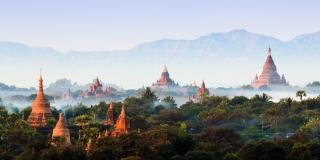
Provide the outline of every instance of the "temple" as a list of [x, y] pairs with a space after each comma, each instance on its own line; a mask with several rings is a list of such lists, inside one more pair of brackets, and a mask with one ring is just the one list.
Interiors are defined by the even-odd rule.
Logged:
[[122, 105], [122, 109], [120, 114], [116, 122], [116, 124], [115, 128], [111, 134], [111, 136], [116, 137], [118, 137], [123, 134], [127, 134], [129, 132], [130, 126], [130, 122], [128, 118], [126, 116], [125, 112], [124, 105]]
[[105, 96], [104, 95], [103, 87], [98, 77], [95, 79], [94, 79], [93, 83], [90, 85], [89, 90], [85, 91], [83, 94], [84, 97], [88, 97], [92, 96], [99, 97]]
[[59, 119], [57, 123], [56, 124], [55, 128], [53, 130], [52, 137], [53, 141], [55, 138], [64, 138], [64, 145], [71, 145], [70, 134], [67, 123], [65, 119], [62, 114], [61, 112], [59, 115]]
[[113, 108], [113, 103], [111, 99], [108, 110], [106, 114], [106, 118], [104, 122], [104, 125], [107, 126], [112, 126], [114, 122], [113, 113], [114, 115]]
[[198, 89], [197, 96], [200, 97], [203, 95], [204, 95], [208, 96], [209, 94], [209, 90], [206, 88], [205, 83], [206, 82], [202, 81], [202, 84], [200, 88]]
[[168, 72], [167, 67], [168, 66], [164, 65], [163, 71], [159, 80], [156, 81], [156, 83], [153, 83], [152, 86], [157, 87], [172, 87], [179, 86], [179, 84], [174, 82], [170, 77]]
[[280, 78], [280, 75], [278, 74], [276, 66], [272, 58], [271, 53], [271, 48], [269, 47], [267, 54], [267, 58], [265, 63], [263, 67], [263, 70], [260, 76], [258, 78], [257, 74], [254, 79], [251, 83], [251, 86], [255, 88], [267, 87], [276, 86], [287, 86], [289, 85], [285, 78], [285, 77], [283, 74]]
[[53, 118], [50, 108], [50, 104], [48, 100], [45, 96], [43, 90], [43, 79], [41, 75], [40, 74], [39, 83], [39, 88], [38, 93], [35, 99], [32, 104], [32, 110], [30, 115], [29, 116], [27, 121], [28, 121], [30, 127], [34, 128], [45, 127], [48, 121], [48, 120]]
[[62, 97], [63, 101], [68, 101], [73, 100], [73, 95], [70, 88], [69, 88], [66, 93], [63, 97], [63, 99]]

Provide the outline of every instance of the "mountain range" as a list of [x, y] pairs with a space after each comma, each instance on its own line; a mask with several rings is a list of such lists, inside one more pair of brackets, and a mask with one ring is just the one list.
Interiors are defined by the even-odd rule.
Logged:
[[13, 84], [24, 87], [37, 87], [37, 82], [36, 78], [39, 73], [39, 68], [43, 68], [43, 73], [48, 82], [48, 84], [58, 79], [67, 78], [84, 84], [91, 81], [98, 75], [104, 82], [117, 84], [126, 88], [136, 88], [152, 84], [160, 75], [162, 69], [162, 65], [166, 63], [172, 78], [181, 84], [188, 84], [194, 81], [200, 82], [203, 78], [209, 86], [236, 86], [249, 83], [255, 74], [261, 72], [262, 66], [265, 60], [267, 48], [271, 45], [273, 57], [278, 68], [279, 73], [284, 73], [291, 84], [296, 85], [305, 84], [311, 81], [320, 79], [320, 73], [318, 76], [316, 69], [320, 67], [318, 60], [320, 57], [320, 32], [300, 35], [288, 41], [282, 41], [273, 37], [249, 32], [245, 30], [234, 30], [224, 33], [213, 33], [190, 40], [184, 40], [164, 39], [151, 42], [143, 43], [129, 50], [103, 51], [92, 51], [88, 52], [72, 51], [65, 53], [60, 52], [50, 47], [31, 47], [25, 44], [9, 42], [0, 42], [0, 70], [1, 74], [0, 81], [9, 84]]

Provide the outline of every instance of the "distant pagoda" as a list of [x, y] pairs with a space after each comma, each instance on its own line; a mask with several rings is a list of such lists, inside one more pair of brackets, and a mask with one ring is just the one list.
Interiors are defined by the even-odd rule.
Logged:
[[204, 95], [208, 96], [209, 94], [209, 90], [206, 88], [204, 80], [203, 79], [201, 87], [198, 89], [197, 96], [200, 97], [203, 95]]
[[260, 76], [258, 78], [257, 74], [251, 84], [252, 87], [256, 88], [260, 88], [266, 86], [266, 87], [275, 86], [287, 86], [289, 85], [285, 78], [285, 77], [283, 74], [280, 78], [280, 75], [278, 74], [276, 66], [272, 58], [271, 53], [271, 48], [269, 47], [267, 54], [267, 58], [265, 63], [263, 67], [263, 70]]
[[178, 84], [173, 81], [170, 77], [168, 72], [167, 67], [165, 64], [160, 78], [160, 79], [157, 80], [156, 83], [155, 83], [151, 86], [158, 87], [172, 87], [179, 86]]
[[108, 110], [106, 114], [106, 118], [104, 122], [104, 125], [107, 126], [112, 126], [114, 122], [114, 117], [113, 116], [114, 112], [113, 107], [113, 103], [111, 99]]
[[50, 104], [48, 100], [45, 96], [43, 90], [43, 79], [41, 75], [40, 74], [39, 83], [39, 88], [38, 93], [35, 99], [32, 104], [32, 111], [28, 118], [28, 122], [30, 127], [35, 128], [43, 127], [47, 125], [48, 120], [53, 118], [50, 108]]
[[103, 86], [98, 77], [95, 79], [94, 79], [92, 84], [90, 85], [89, 90], [86, 90], [83, 94], [82, 96], [85, 97], [103, 97], [104, 95]]
[[112, 131], [111, 136], [115, 137], [119, 137], [120, 135], [129, 133], [130, 126], [130, 122], [128, 118], [127, 118], [125, 113], [124, 104], [122, 104], [122, 107], [121, 112], [116, 122], [116, 125], [114, 130]]
[[52, 138], [52, 139], [60, 137], [60, 138], [64, 138], [64, 144], [67, 145], [71, 145], [70, 134], [67, 123], [65, 119], [62, 114], [61, 112], [59, 115], [59, 119], [57, 123], [56, 124], [55, 128], [53, 129]]

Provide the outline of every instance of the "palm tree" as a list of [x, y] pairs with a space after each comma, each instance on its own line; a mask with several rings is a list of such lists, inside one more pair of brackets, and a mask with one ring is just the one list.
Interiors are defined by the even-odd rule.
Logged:
[[145, 98], [145, 100], [153, 102], [157, 100], [158, 99], [154, 92], [152, 91], [150, 87], [146, 87], [146, 90], [143, 91], [141, 95], [144, 100]]
[[299, 97], [300, 99], [301, 102], [304, 96], [305, 98], [307, 95], [305, 91], [304, 90], [300, 90], [296, 92], [296, 97]]

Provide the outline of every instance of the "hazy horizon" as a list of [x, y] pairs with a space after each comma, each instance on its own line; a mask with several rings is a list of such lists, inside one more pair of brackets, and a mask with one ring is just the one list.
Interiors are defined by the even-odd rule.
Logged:
[[320, 22], [317, 21], [319, 14], [318, 7], [320, 2], [315, 0], [306, 2], [295, 0], [290, 0], [279, 1], [275, 0], [258, 2], [253, 0], [231, 1], [204, 0], [198, 1], [170, 1], [166, 0], [156, 1], [139, 0], [135, 1], [101, 1], [97, 0], [91, 1], [38, 1], [34, 0], [26, 1], [21, 1], [13, 0], [0, 3], [1, 32], [0, 41], [19, 42], [33, 46], [52, 47], [60, 51], [65, 52], [72, 50], [86, 51], [99, 50], [124, 50], [129, 49], [141, 43], [167, 38], [178, 39], [193, 39], [199, 36], [214, 32], [227, 32], [234, 29], [245, 29], [255, 33], [260, 33], [272, 36], [284, 41], [289, 40], [300, 34], [308, 33], [312, 33], [320, 30]]

